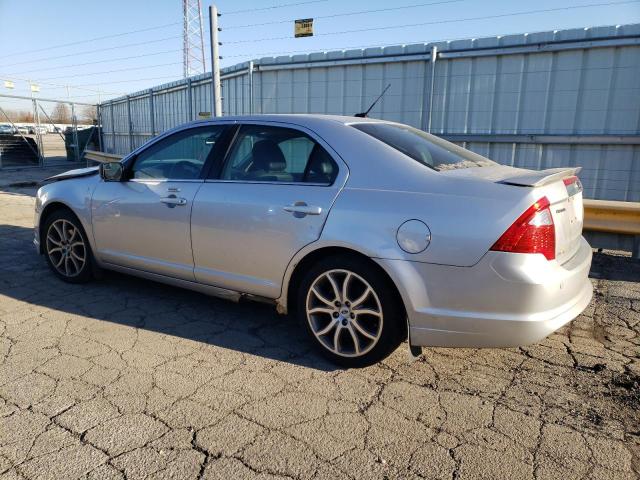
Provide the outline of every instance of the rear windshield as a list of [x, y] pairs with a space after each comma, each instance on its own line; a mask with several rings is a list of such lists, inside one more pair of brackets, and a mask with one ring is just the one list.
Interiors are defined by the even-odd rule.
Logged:
[[383, 123], [372, 123], [351, 124], [351, 126], [372, 136], [426, 166], [438, 171], [495, 165], [496, 163], [488, 159], [440, 138], [409, 126], [397, 124]]

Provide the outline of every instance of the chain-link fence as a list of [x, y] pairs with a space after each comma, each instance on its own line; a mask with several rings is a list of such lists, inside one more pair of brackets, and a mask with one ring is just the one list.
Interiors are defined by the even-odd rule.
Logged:
[[46, 167], [51, 166], [80, 164], [84, 163], [84, 152], [88, 149], [100, 150], [100, 136], [96, 105], [60, 100], [36, 98], [8, 95], [0, 95], [0, 168]]

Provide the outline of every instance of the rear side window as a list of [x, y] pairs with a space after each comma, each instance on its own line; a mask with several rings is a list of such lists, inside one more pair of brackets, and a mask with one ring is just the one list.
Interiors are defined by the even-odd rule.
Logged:
[[372, 123], [351, 124], [351, 126], [381, 141], [426, 166], [438, 171], [455, 169], [496, 165], [496, 163], [488, 159], [456, 145], [417, 129], [405, 125], [385, 123]]
[[311, 183], [332, 184], [337, 174], [337, 165], [327, 152], [316, 142], [304, 133], [294, 129], [261, 125], [246, 125], [241, 127], [224, 167], [221, 178], [227, 180], [256, 182]]

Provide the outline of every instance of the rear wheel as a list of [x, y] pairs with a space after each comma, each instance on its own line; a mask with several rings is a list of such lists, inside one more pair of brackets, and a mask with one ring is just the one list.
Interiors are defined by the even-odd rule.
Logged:
[[403, 309], [396, 296], [393, 287], [378, 268], [363, 259], [347, 256], [338, 256], [322, 260], [313, 266], [304, 276], [298, 291], [297, 302], [297, 314], [313, 341], [327, 358], [341, 366], [356, 367], [374, 364], [389, 355], [403, 341], [405, 318]]
[[89, 281], [92, 275], [92, 253], [85, 233], [78, 219], [70, 212], [66, 210], [59, 210], [54, 212], [46, 219], [44, 227], [44, 250], [47, 262], [54, 273], [63, 280], [72, 283], [83, 283]]

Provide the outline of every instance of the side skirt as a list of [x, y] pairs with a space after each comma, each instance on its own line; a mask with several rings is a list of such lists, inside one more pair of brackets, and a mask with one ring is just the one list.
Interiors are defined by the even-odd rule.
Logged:
[[175, 278], [131, 268], [103, 262], [102, 266], [107, 269], [126, 274], [186, 289], [199, 292], [207, 295], [225, 299], [235, 302], [245, 299], [267, 303], [274, 304], [275, 300], [239, 292], [222, 288], [181, 279]]

